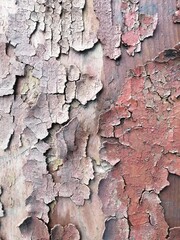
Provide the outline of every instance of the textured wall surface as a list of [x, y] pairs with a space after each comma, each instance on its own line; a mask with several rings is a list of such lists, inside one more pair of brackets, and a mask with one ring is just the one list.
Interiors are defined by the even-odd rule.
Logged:
[[5, 240], [157, 240], [180, 240], [180, 205], [179, 201], [180, 171], [180, 39], [180, 0], [38, 0], [0, 0], [0, 239]]

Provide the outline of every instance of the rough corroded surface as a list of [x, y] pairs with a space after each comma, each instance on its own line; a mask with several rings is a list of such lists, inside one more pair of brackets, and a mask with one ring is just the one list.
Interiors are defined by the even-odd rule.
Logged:
[[[116, 219], [113, 225], [120, 231], [119, 235], [124, 235], [124, 227], [121, 228], [122, 221], [128, 220], [129, 225], [126, 223], [126, 231], [129, 231], [129, 237], [133, 239], [165, 239], [168, 233], [168, 226], [165, 221], [163, 212], [158, 195], [162, 189], [168, 185], [167, 177], [169, 172], [175, 174], [180, 175], [179, 155], [180, 151], [179, 137], [180, 127], [180, 108], [179, 95], [180, 93], [179, 70], [179, 49], [171, 49], [159, 55], [154, 61], [130, 71], [121, 94], [114, 106], [100, 117], [100, 134], [102, 138], [101, 158], [110, 164], [114, 167], [105, 179], [100, 182], [99, 191], [99, 195], [103, 204], [103, 212], [110, 218]], [[111, 239], [116, 239], [116, 235]], [[121, 239], [127, 239], [126, 237]]]
[[100, 23], [99, 27], [98, 36], [100, 40], [104, 47], [104, 52], [105, 56], [107, 56], [112, 59], [118, 59], [121, 55], [121, 49], [120, 51], [121, 42], [122, 40], [123, 45], [127, 47], [127, 51], [129, 55], [133, 55], [137, 52], [141, 52], [141, 43], [144, 39], [148, 37], [153, 36], [154, 31], [156, 28], [158, 19], [157, 14], [153, 15], [153, 16], [145, 14], [141, 14], [139, 11], [139, 1], [133, 1], [125, 0], [114, 2], [116, 1], [105, 0], [107, 1], [101, 0], [94, 0], [94, 8]]
[[127, 51], [129, 55], [134, 55], [135, 52], [140, 52], [141, 50], [141, 43], [144, 39], [148, 37], [153, 36], [154, 31], [156, 28], [158, 19], [157, 14], [153, 15], [154, 16], [139, 13], [139, 1], [129, 1], [123, 0], [122, 3], [122, 11], [124, 22], [122, 38], [122, 43], [127, 47]]
[[[0, 111], [1, 115], [0, 122], [2, 127], [0, 135], [1, 167], [8, 165], [5, 172], [6, 178], [2, 177], [1, 182], [4, 192], [2, 196], [3, 208], [0, 204], [0, 214], [2, 218], [5, 210], [6, 216], [2, 221], [1, 231], [2, 237], [9, 239], [48, 239], [49, 207], [58, 197], [71, 198], [78, 206], [83, 205], [85, 200], [90, 198], [89, 181], [94, 178], [94, 173], [92, 160], [86, 153], [87, 144], [90, 137], [90, 131], [83, 124], [86, 118], [85, 111], [79, 119], [72, 116], [71, 110], [75, 109], [73, 114], [77, 116], [76, 110], [79, 106], [88, 104], [91, 106], [92, 102], [102, 88], [100, 74], [88, 71], [78, 62], [70, 63], [62, 58], [74, 51], [83, 51], [93, 47], [96, 42], [97, 27], [91, 24], [98, 24], [96, 19], [89, 23], [85, 20], [90, 14], [93, 19], [93, 11], [92, 4], [88, 4], [88, 9], [85, 10], [85, 0], [80, 0], [44, 1], [46, 0], [12, 1], [5, 7], [1, 4], [1, 16], [3, 20], [1, 27], [0, 57], [1, 61], [0, 70]], [[64, 228], [63, 239], [73, 238], [79, 239], [75, 226], [70, 222]], [[15, 193], [18, 189], [22, 189], [17, 198]], [[51, 138], [51, 134], [58, 137]], [[12, 210], [18, 214], [11, 214]], [[11, 230], [7, 234], [7, 228]], [[100, 64], [96, 69], [101, 68]], [[56, 141], [51, 144], [51, 140]]]
[[[163, 8], [170, 15], [170, 22], [159, 13], [158, 32], [153, 35], [157, 25], [157, 13], [162, 11], [161, 1], [153, 0], [154, 4], [144, 1], [128, 0], [98, 0], [26, 0], [20, 1], [12, 0], [6, 1], [0, 0], [0, 169], [0, 238], [6, 240], [34, 239], [55, 240], [59, 238], [65, 240], [95, 240], [132, 239], [139, 240], [160, 239], [164, 240], [168, 233], [168, 228], [158, 194], [169, 184], [167, 180], [169, 172], [180, 176], [179, 159], [179, 81], [178, 48], [170, 49], [177, 40], [177, 25], [172, 23], [172, 9], [165, 4]], [[168, 240], [178, 237], [179, 228], [170, 225]], [[130, 56], [141, 50], [141, 41], [150, 36], [154, 37], [142, 43], [142, 52], [131, 58], [127, 54], [123, 55], [125, 47]], [[171, 27], [172, 37], [162, 36], [166, 29], [161, 22]], [[169, 47], [153, 61], [146, 63], [147, 58], [154, 58], [160, 50], [164, 49], [167, 43]], [[151, 51], [153, 41], [158, 42], [158, 38], [162, 40], [159, 47]], [[125, 79], [126, 69], [134, 68]], [[143, 67], [134, 67], [139, 65], [139, 56]]]

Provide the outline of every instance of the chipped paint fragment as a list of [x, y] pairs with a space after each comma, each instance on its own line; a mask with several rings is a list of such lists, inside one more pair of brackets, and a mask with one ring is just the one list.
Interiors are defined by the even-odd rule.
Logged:
[[176, 0], [176, 10], [174, 14], [173, 15], [173, 22], [176, 23], [180, 23], [180, 1], [178, 0]]
[[[0, 200], [0, 217], [1, 219], [4, 215], [3, 205]], [[0, 185], [0, 198], [2, 194], [2, 187]]]
[[122, 4], [122, 11], [124, 20], [124, 24], [122, 32], [122, 42], [127, 48], [127, 53], [132, 56], [137, 52], [141, 52], [141, 42], [146, 38], [152, 36], [157, 26], [158, 18], [157, 13], [153, 16], [140, 13], [139, 12], [139, 1], [133, 1], [129, 2], [127, 1], [123, 1]]
[[127, 49], [127, 53], [133, 57], [136, 52], [141, 52], [141, 43], [144, 39], [152, 36], [157, 26], [158, 18], [157, 14], [153, 15], [149, 15], [143, 14], [139, 12], [139, 1], [129, 1], [125, 0], [121, 1], [117, 1], [116, 4], [112, 1], [109, 0], [105, 1], [100, 1], [94, 0], [94, 7], [97, 17], [99, 20], [99, 27], [98, 36], [104, 48], [104, 55], [109, 57], [111, 59], [118, 59], [121, 55], [121, 42]]
[[30, 239], [34, 240], [41, 239], [47, 240], [49, 239], [49, 235], [47, 226], [42, 221], [35, 217], [27, 217], [19, 226], [19, 228], [21, 232], [23, 238], [26, 239]]
[[94, 9], [98, 19], [99, 19], [99, 26], [98, 37], [100, 40], [104, 47], [104, 55], [107, 56], [112, 59], [117, 59], [121, 54], [120, 46], [121, 42], [121, 26], [119, 23], [115, 23], [112, 21], [112, 17], [113, 13], [112, 10], [111, 1], [109, 0], [103, 1], [105, 0], [94, 0]]
[[80, 240], [80, 236], [79, 232], [76, 227], [73, 224], [69, 224], [63, 227], [60, 225], [55, 225], [53, 229], [51, 231], [51, 240], [53, 240], [59, 238], [63, 240], [73, 239], [74, 240]]
[[[96, 76], [90, 76], [86, 74], [82, 74], [80, 79], [76, 84], [77, 89], [76, 90], [76, 99], [78, 100], [84, 105], [89, 101], [95, 100], [96, 99], [96, 95], [99, 93], [102, 88], [102, 84]], [[86, 93], [86, 94], [83, 93], [87, 92]]]

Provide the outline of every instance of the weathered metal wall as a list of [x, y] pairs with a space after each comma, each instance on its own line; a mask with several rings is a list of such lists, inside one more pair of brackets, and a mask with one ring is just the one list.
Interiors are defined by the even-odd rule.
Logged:
[[0, 237], [4, 240], [60, 240], [127, 240], [180, 240], [179, 188], [180, 162], [180, 52], [179, 48], [180, 32], [178, 24], [180, 20], [180, 2], [176, 0], [30, 0], [0, 0], [0, 170]]

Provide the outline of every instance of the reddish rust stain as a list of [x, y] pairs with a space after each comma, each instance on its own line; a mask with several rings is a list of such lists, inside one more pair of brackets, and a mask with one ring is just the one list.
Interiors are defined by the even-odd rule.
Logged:
[[[127, 208], [127, 217], [130, 225], [131, 225], [129, 233], [131, 238], [138, 239], [144, 239], [145, 234], [148, 239], [165, 239], [168, 233], [168, 226], [164, 218], [164, 214], [160, 202], [158, 195], [162, 189], [168, 185], [167, 177], [169, 172], [174, 174], [180, 175], [180, 156], [179, 158], [180, 146], [179, 136], [180, 130], [180, 83], [178, 79], [179, 75], [179, 51], [178, 48], [163, 52], [153, 61], [148, 63], [144, 66], [138, 67], [128, 73], [123, 90], [116, 103], [111, 109], [101, 116], [100, 123], [100, 133], [102, 137], [102, 141], [101, 158], [108, 162], [114, 167], [113, 171], [109, 173], [106, 179], [101, 182], [99, 189], [99, 195], [102, 201], [104, 213], [111, 217], [123, 219], [121, 215], [126, 205]], [[119, 182], [123, 179], [125, 186], [120, 188]], [[119, 172], [113, 178], [114, 171]], [[103, 189], [106, 189], [106, 193], [102, 195]]]
[[126, 2], [128, 1], [123, 0], [121, 8], [123, 13], [124, 25], [122, 29], [122, 42], [127, 48], [127, 50], [128, 54], [134, 56], [135, 52], [140, 52], [141, 50], [141, 41], [148, 37], [153, 36], [154, 31], [156, 28], [158, 19], [157, 14], [153, 15], [154, 16], [139, 13], [139, 1], [132, 1]]
[[99, 20], [99, 26], [98, 37], [103, 46], [104, 50], [104, 55], [109, 57], [111, 59], [115, 59], [115, 60], [119, 58], [121, 54], [121, 41], [127, 48], [128, 54], [134, 56], [135, 52], [141, 52], [141, 41], [148, 37], [153, 36], [154, 31], [156, 28], [158, 19], [157, 14], [153, 15], [154, 16], [139, 13], [139, 1], [129, 1], [125, 0], [119, 1], [114, 2], [109, 0], [94, 0], [94, 7], [97, 17]]

